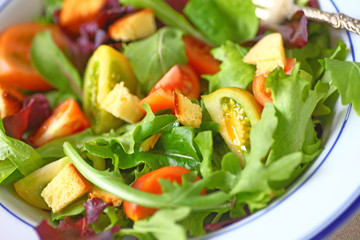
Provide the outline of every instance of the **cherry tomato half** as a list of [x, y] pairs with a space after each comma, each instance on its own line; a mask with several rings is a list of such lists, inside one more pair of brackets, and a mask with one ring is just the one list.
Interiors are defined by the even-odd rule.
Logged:
[[200, 83], [198, 78], [196, 74], [193, 70], [189, 65], [174, 65], [153, 88], [148, 95], [140, 103], [140, 107], [142, 103], [148, 103], [155, 114], [157, 110], [164, 109], [170, 109], [174, 110], [174, 104], [173, 91], [179, 91], [185, 96], [189, 98], [198, 98], [200, 93]]
[[0, 82], [19, 88], [32, 91], [43, 91], [52, 89], [53, 87], [45, 81], [35, 69], [31, 63], [31, 46], [32, 40], [37, 33], [46, 30], [50, 30], [55, 41], [60, 48], [65, 48], [65, 44], [58, 29], [55, 25], [49, 25], [37, 23], [21, 23], [23, 24], [14, 25], [3, 32], [0, 37]]
[[[177, 181], [178, 185], [182, 183], [182, 175], [186, 174], [191, 171], [183, 167], [173, 166], [168, 166], [150, 172], [142, 176], [135, 181], [132, 185], [133, 188], [146, 192], [151, 193], [157, 194], [161, 194], [162, 192], [161, 186], [158, 179], [165, 179], [171, 182]], [[127, 216], [134, 221], [144, 219], [154, 214], [158, 210], [153, 208], [144, 207], [130, 202], [124, 201], [124, 211]], [[206, 194], [205, 190], [201, 192], [202, 195]], [[194, 180], [196, 181], [200, 180], [199, 176]]]
[[[252, 86], [254, 96], [258, 103], [259, 103], [263, 106], [265, 106], [265, 102], [269, 101], [272, 102], [272, 98], [270, 89], [266, 88], [265, 84], [266, 80], [266, 76], [264, 75], [255, 75]], [[286, 74], [291, 74], [291, 72], [296, 63], [296, 59], [294, 58], [287, 58], [286, 60], [286, 64], [284, 70]]]
[[220, 69], [220, 62], [217, 60], [210, 54], [211, 46], [208, 45], [196, 39], [189, 35], [184, 35], [183, 40], [185, 44], [185, 52], [189, 62], [189, 65], [192, 66], [195, 71], [199, 76], [203, 74], [212, 74], [210, 75], [217, 73]]
[[89, 127], [90, 127], [90, 123], [86, 117], [82, 112], [77, 102], [73, 99], [67, 99], [56, 107], [53, 111], [49, 118], [47, 118], [35, 133], [35, 134], [30, 137], [30, 141], [36, 146], [40, 146], [56, 138], [63, 137], [79, 132]]

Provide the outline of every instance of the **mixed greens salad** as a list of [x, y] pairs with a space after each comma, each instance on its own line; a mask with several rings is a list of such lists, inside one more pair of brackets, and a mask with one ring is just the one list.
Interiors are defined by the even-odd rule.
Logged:
[[[0, 35], [0, 145], [0, 185], [13, 185], [18, 194], [29, 203], [51, 213], [50, 221], [44, 220], [36, 229], [41, 239], [117, 239], [130, 235], [140, 239], [182, 239], [204, 235], [240, 220], [265, 207], [274, 199], [282, 194], [308, 167], [322, 151], [322, 131], [332, 116], [332, 109], [339, 96], [343, 104], [352, 103], [355, 111], [360, 115], [360, 63], [345, 61], [348, 47], [340, 40], [332, 47], [327, 26], [319, 23], [308, 22], [302, 12], [297, 12], [292, 18], [281, 25], [270, 28], [262, 26], [255, 14], [255, 7], [251, 0], [118, 0], [44, 0], [44, 13], [33, 22], [12, 26]], [[302, 1], [298, 3], [317, 7], [316, 1]]]

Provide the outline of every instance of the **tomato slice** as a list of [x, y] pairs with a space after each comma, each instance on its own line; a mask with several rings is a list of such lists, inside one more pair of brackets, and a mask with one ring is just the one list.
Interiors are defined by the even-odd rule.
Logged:
[[[158, 179], [165, 179], [171, 182], [177, 181], [178, 185], [182, 183], [182, 175], [186, 174], [191, 171], [183, 167], [173, 166], [167, 166], [162, 168], [152, 171], [142, 176], [135, 181], [132, 185], [133, 188], [146, 192], [151, 193], [157, 194], [161, 194], [162, 192], [161, 186]], [[144, 219], [154, 214], [158, 209], [150, 208], [141, 206], [130, 202], [124, 201], [123, 205], [125, 214], [132, 220], [135, 221], [139, 220]], [[201, 193], [202, 195], [206, 194], [205, 189]], [[201, 180], [198, 176], [195, 181]]]
[[[270, 89], [266, 88], [265, 84], [267, 76], [263, 75], [256, 75], [253, 80], [252, 89], [253, 87], [253, 92], [254, 96], [258, 103], [259, 103], [263, 106], [265, 106], [265, 102], [272, 102], [272, 98]], [[292, 70], [296, 63], [296, 59], [294, 58], [287, 58], [286, 60], [286, 64], [284, 70], [286, 74], [291, 74]]]
[[200, 94], [200, 83], [198, 78], [196, 74], [192, 68], [188, 65], [175, 65], [167, 72], [159, 82], [155, 85], [146, 98], [144, 98], [140, 103], [140, 107], [142, 103], [148, 103], [154, 113], [161, 109], [170, 109], [174, 110], [174, 104], [173, 91], [179, 91], [185, 96], [189, 98], [198, 98]]
[[89, 127], [90, 127], [90, 123], [86, 117], [81, 110], [77, 102], [73, 99], [67, 99], [56, 107], [52, 113], [49, 118], [47, 118], [35, 133], [35, 134], [30, 137], [30, 141], [36, 146], [40, 146], [56, 138], [64, 137], [81, 131]]
[[214, 74], [220, 71], [220, 62], [217, 60], [210, 54], [211, 46], [208, 45], [204, 43], [189, 35], [184, 35], [183, 40], [185, 44], [185, 52], [188, 59], [189, 63], [193, 68], [195, 71], [199, 76], [203, 74]]
[[56, 42], [60, 47], [64, 48], [65, 44], [61, 37], [61, 33], [55, 25], [49, 25], [37, 23], [24, 23], [22, 24], [14, 25], [3, 32], [0, 38], [0, 82], [5, 83], [11, 86], [32, 91], [43, 91], [52, 89], [52, 86], [46, 82], [34, 68], [31, 63], [31, 45], [33, 37], [38, 33], [45, 30], [51, 30], [52, 34]]

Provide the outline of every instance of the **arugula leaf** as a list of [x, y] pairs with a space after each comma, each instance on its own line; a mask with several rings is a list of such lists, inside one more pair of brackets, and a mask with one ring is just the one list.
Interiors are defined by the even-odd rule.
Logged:
[[75, 216], [81, 214], [85, 212], [85, 209], [83, 205], [87, 200], [87, 198], [83, 197], [82, 198], [71, 204], [64, 209], [60, 212], [55, 213], [51, 212], [51, 221], [55, 221], [64, 219], [66, 217], [71, 216]]
[[202, 34], [193, 27], [183, 15], [177, 12], [164, 1], [160, 0], [120, 0], [121, 4], [128, 6], [132, 6], [136, 8], [152, 8], [156, 16], [163, 22], [167, 25], [180, 29], [184, 32], [189, 34], [205, 43], [211, 44]]
[[76, 69], [59, 48], [55, 44], [53, 40], [49, 31], [45, 31], [37, 34], [34, 38], [32, 42], [31, 51], [31, 59], [33, 64], [35, 68], [46, 80], [50, 84], [54, 87], [59, 89], [63, 93], [71, 93], [78, 101], [82, 101], [82, 94], [81, 79], [80, 75]]
[[258, 30], [259, 21], [255, 14], [255, 6], [251, 0], [244, 0], [240, 1], [236, 0], [190, 0], [184, 8], [184, 13], [197, 28], [201, 30], [208, 39], [217, 45], [223, 44], [228, 40], [238, 43], [242, 41], [254, 38]]
[[198, 195], [203, 188], [214, 181], [211, 177], [193, 183], [189, 183], [169, 193], [160, 195], [144, 192], [133, 188], [124, 183], [121, 175], [115, 172], [101, 171], [94, 169], [83, 160], [75, 149], [67, 141], [64, 145], [64, 151], [74, 165], [85, 178], [96, 185], [101, 186], [102, 189], [126, 201], [132, 202], [143, 206], [155, 208], [164, 208], [186, 206], [196, 209], [202, 209], [212, 207], [222, 203], [229, 199], [229, 195], [221, 191], [219, 191], [203, 196]]
[[232, 42], [228, 41], [226, 43], [219, 47], [215, 49], [211, 52], [214, 57], [222, 62], [220, 66], [221, 71], [220, 71], [214, 75], [208, 75], [202, 76], [209, 81], [209, 91], [212, 92], [220, 88], [227, 87], [238, 87], [244, 89], [246, 89], [253, 79], [255, 74], [255, 66], [242, 62], [243, 57], [247, 54], [248, 50]]
[[359, 116], [360, 114], [360, 98], [358, 90], [360, 87], [360, 63], [354, 62], [349, 62], [341, 61], [333, 59], [325, 59], [326, 69], [331, 76], [332, 83], [338, 90], [340, 94], [341, 98], [341, 102], [345, 105], [351, 103], [353, 104], [354, 109]]
[[[19, 170], [21, 174], [25, 176], [29, 174], [35, 170], [45, 165], [46, 163], [40, 156], [32, 147], [21, 141], [10, 137], [6, 136], [4, 128], [2, 121], [0, 121], [0, 161], [5, 161], [3, 160], [9, 159], [15, 167]], [[9, 175], [13, 168], [10, 163], [4, 163], [2, 167], [6, 167], [8, 173], [4, 175], [10, 176]]]
[[147, 94], [152, 88], [171, 67], [177, 64], [183, 64], [187, 62], [187, 59], [185, 53], [185, 46], [182, 37], [182, 32], [177, 29], [169, 27], [165, 27], [160, 29], [154, 34], [149, 37], [142, 40], [136, 41], [124, 46], [124, 54], [130, 61], [137, 79], [141, 86], [143, 92]]

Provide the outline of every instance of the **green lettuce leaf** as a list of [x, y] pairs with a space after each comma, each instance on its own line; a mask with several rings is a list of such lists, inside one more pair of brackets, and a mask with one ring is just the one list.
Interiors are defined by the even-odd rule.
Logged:
[[170, 68], [176, 64], [184, 64], [188, 61], [185, 55], [185, 46], [182, 37], [182, 31], [169, 27], [165, 27], [160, 29], [154, 34], [147, 38], [142, 40], [136, 41], [124, 46], [124, 54], [130, 61], [137, 79], [144, 94], [147, 94], [152, 88]]
[[312, 91], [312, 77], [305, 72], [299, 70], [299, 65], [296, 65], [291, 76], [286, 75], [283, 70], [279, 69], [269, 74], [266, 84], [271, 90], [274, 104], [276, 108], [279, 123], [274, 135], [276, 138], [272, 147], [269, 157], [266, 162], [268, 164], [288, 154], [293, 153], [298, 151], [302, 151], [306, 136], [309, 134], [313, 135], [315, 130], [307, 128], [315, 108], [319, 102], [326, 94], [329, 88], [327, 84], [319, 82]]
[[[19, 170], [20, 173], [25, 176], [29, 174], [39, 168], [45, 165], [46, 163], [36, 151], [32, 147], [21, 141], [7, 136], [3, 124], [0, 120], [0, 162], [2, 162], [2, 168], [6, 170], [1, 174], [3, 180], [14, 172], [14, 167]], [[7, 159], [11, 161], [10, 163]]]
[[243, 57], [247, 54], [248, 50], [233, 42], [227, 41], [226, 43], [219, 47], [212, 50], [212, 54], [214, 57], [222, 62], [220, 66], [221, 71], [220, 71], [214, 75], [206, 75], [203, 77], [209, 81], [209, 91], [212, 92], [220, 88], [227, 87], [238, 87], [244, 89], [246, 89], [253, 79], [255, 74], [255, 66], [242, 62]]
[[251, 211], [255, 211], [266, 206], [269, 201], [280, 192], [297, 176], [306, 168], [298, 166], [301, 164], [307, 164], [315, 158], [321, 151], [320, 145], [320, 141], [317, 137], [312, 120], [312, 114], [319, 101], [325, 96], [328, 90], [328, 84], [319, 82], [312, 90], [312, 77], [299, 69], [299, 63], [294, 68], [291, 76], [285, 74], [283, 70], [279, 68], [269, 74], [266, 84], [272, 91], [273, 103], [267, 102], [263, 110], [261, 120], [253, 126], [250, 135], [251, 151], [246, 157], [246, 166], [240, 175], [239, 180], [230, 193], [237, 195], [237, 203], [246, 203]]
[[340, 94], [341, 98], [341, 102], [345, 105], [351, 103], [353, 104], [354, 109], [359, 116], [360, 114], [360, 97], [358, 89], [360, 89], [360, 63], [355, 62], [351, 62], [341, 61], [334, 59], [325, 59], [326, 70], [331, 76], [331, 82], [337, 89]]
[[254, 38], [258, 30], [259, 21], [255, 14], [255, 6], [251, 0], [244, 0], [240, 1], [236, 0], [190, 0], [184, 8], [184, 13], [197, 28], [212, 42], [218, 45], [224, 44], [228, 40], [238, 43], [242, 41]]
[[147, 219], [143, 220], [136, 221], [134, 224], [133, 229], [122, 229], [120, 232], [125, 235], [131, 235], [135, 236], [140, 239], [153, 239], [166, 240], [170, 239], [177, 240], [187, 240], [186, 232], [185, 228], [178, 223], [185, 218], [190, 214], [190, 208], [184, 207], [180, 208], [172, 209], [164, 209], [157, 211], [154, 215]]

